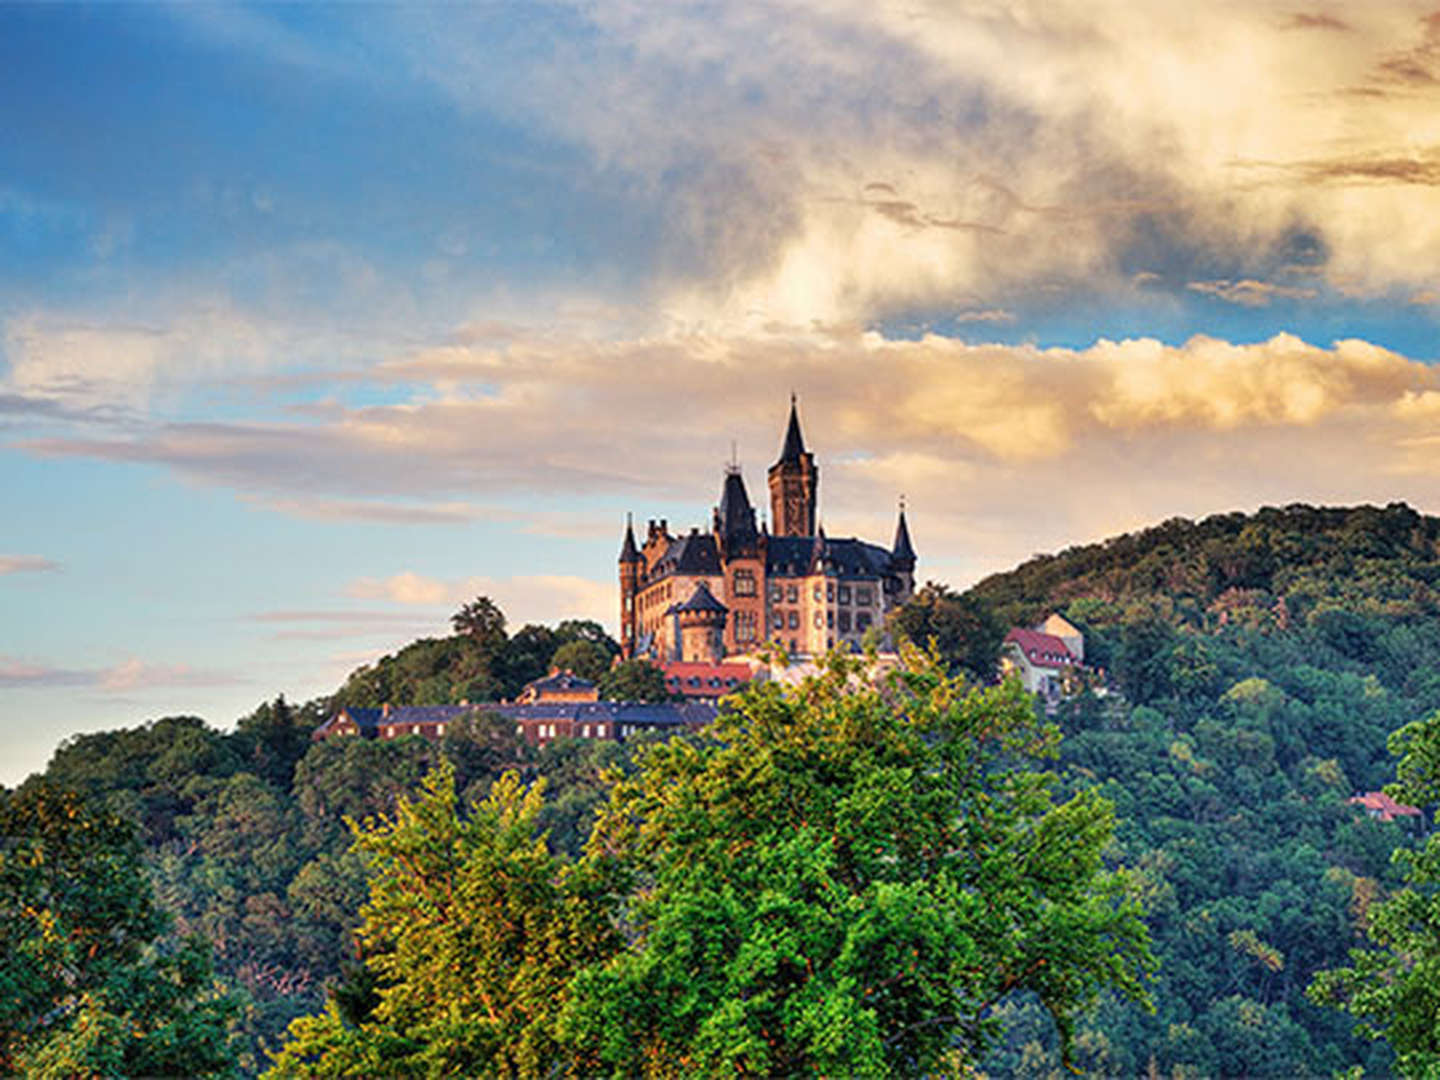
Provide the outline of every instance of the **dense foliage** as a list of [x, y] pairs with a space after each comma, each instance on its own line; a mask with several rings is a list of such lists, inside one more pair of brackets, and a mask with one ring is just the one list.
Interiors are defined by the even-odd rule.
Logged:
[[227, 1023], [234, 1004], [212, 990], [207, 946], [195, 939], [155, 946], [168, 922], [145, 876], [133, 825], [114, 815], [93, 810], [72, 794], [39, 782], [18, 793], [0, 792], [0, 1073], [63, 1077], [81, 1075], [197, 1075], [230, 1072]]
[[593, 681], [605, 674], [620, 649], [599, 624], [588, 620], [566, 620], [553, 628], [529, 623], [512, 635], [506, 634], [504, 613], [485, 596], [465, 605], [452, 619], [454, 637], [421, 639], [354, 672], [331, 700], [334, 706], [429, 705], [489, 702], [513, 699], [525, 684], [548, 673], [555, 665]]
[[918, 1073], [972, 1058], [990, 1035], [989, 1008], [1019, 990], [1034, 993], [1068, 1034], [1070, 1018], [1104, 986], [1141, 999], [1139, 979], [1149, 960], [1137, 907], [1123, 895], [1126, 875], [1105, 870], [1100, 858], [1113, 824], [1107, 804], [1085, 792], [1055, 806], [1051, 778], [1032, 767], [1053, 752], [1056, 733], [1014, 688], [970, 691], [923, 665], [878, 686], [866, 682], [858, 665], [836, 659], [825, 673], [796, 689], [751, 688], [701, 741], [679, 738], [649, 746], [631, 777], [616, 783], [598, 827], [579, 859], [557, 857], [540, 836], [541, 793], [508, 774], [462, 819], [447, 770], [431, 777], [424, 795], [361, 827], [357, 843], [373, 870], [361, 935], [376, 995], [371, 1009], [351, 1023], [337, 1004], [297, 1024], [274, 1075], [593, 1075]]
[[[974, 594], [1014, 625], [1028, 625], [1055, 609], [1086, 630], [1086, 655], [1121, 693], [1075, 698], [1059, 711], [1066, 782], [1098, 786], [1118, 810], [1116, 855], [1141, 872], [1158, 970], [1154, 1016], [1109, 1003], [1082, 1021], [1075, 1041], [1080, 1062], [1099, 1074], [1276, 1075], [1324, 1075], [1357, 1064], [1382, 1075], [1391, 1069], [1387, 1046], [1354, 1037], [1346, 1016], [1308, 1001], [1303, 993], [1317, 971], [1342, 965], [1367, 926], [1373, 904], [1401, 883], [1389, 852], [1411, 840], [1404, 825], [1370, 820], [1344, 800], [1383, 785], [1391, 774], [1386, 737], [1440, 705], [1434, 658], [1440, 650], [1434, 581], [1440, 578], [1440, 522], [1396, 506], [1339, 511], [1294, 507], [1166, 525], [1029, 563], [977, 585]], [[1011, 1039], [989, 1064], [999, 1073], [1051, 1075], [1055, 1049], [1020, 1004], [1007, 1008]]]
[[[1401, 849], [1392, 857], [1403, 874], [1404, 886], [1385, 901], [1370, 905], [1364, 924], [1366, 936], [1375, 947], [1351, 950], [1349, 966], [1319, 973], [1310, 993], [1318, 1002], [1340, 1004], [1361, 1021], [1362, 1033], [1386, 1038], [1396, 1052], [1398, 1070], [1407, 1077], [1433, 1077], [1440, 1073], [1440, 898], [1440, 835], [1431, 835], [1419, 850]], [[1440, 800], [1440, 712], [1400, 729], [1391, 739], [1391, 749], [1400, 756], [1397, 782], [1387, 789], [1392, 796], [1413, 805], [1432, 805]]]
[[[1423, 919], [1386, 939], [1385, 921], [1431, 893], [1427, 855], [1390, 860], [1391, 849], [1413, 846], [1413, 828], [1370, 820], [1344, 801], [1392, 778], [1387, 736], [1440, 709], [1439, 522], [1402, 507], [1327, 510], [1297, 507], [1180, 523], [1038, 560], [982, 583], [966, 598], [997, 613], [1003, 625], [1028, 625], [1055, 609], [1086, 630], [1086, 660], [1107, 673], [1110, 691], [1070, 699], [1050, 718], [1064, 733], [1057, 764], [1062, 798], [1092, 788], [1115, 806], [1116, 830], [1105, 861], [1131, 867], [1160, 967], [1150, 987], [1154, 1014], [1107, 993], [1073, 1019], [1072, 1062], [1093, 1076], [1326, 1075], [1358, 1064], [1381, 1076], [1396, 1067], [1388, 1043], [1355, 1036], [1346, 1013], [1308, 1000], [1304, 992], [1320, 970], [1363, 972], [1335, 997], [1378, 1005], [1365, 1016], [1405, 1055], [1427, 1052], [1392, 1024], [1404, 1003], [1373, 991], [1382, 985], [1428, 987], [1404, 974], [1429, 969], [1386, 957], [1424, 957]], [[480, 709], [435, 744], [421, 739], [310, 741], [328, 701], [297, 707], [277, 698], [224, 734], [191, 717], [166, 718], [136, 729], [75, 737], [55, 754], [44, 783], [77, 792], [86, 814], [121, 818], [138, 830], [139, 858], [171, 926], [140, 951], [179, 988], [202, 978], [176, 969], [187, 934], [207, 938], [218, 982], [234, 1000], [239, 1069], [261, 1071], [292, 1019], [333, 1009], [352, 1027], [374, 1010], [376, 973], [356, 955], [354, 934], [371, 885], [344, 818], [394, 820], [399, 797], [415, 798], [427, 773], [448, 762], [461, 808], [486, 798], [496, 778], [514, 768], [527, 792], [543, 776], [546, 797], [519, 816], [521, 835], [545, 838], [548, 889], [580, 862], [598, 810], [611, 804], [614, 772], [634, 778], [634, 743], [558, 743], [535, 753], [518, 745], [512, 727]], [[524, 628], [483, 649], [471, 634], [413, 645], [354, 675], [336, 700], [351, 703], [482, 700], [465, 679], [485, 677], [496, 694], [545, 672], [560, 646], [582, 640], [606, 649], [591, 623]], [[1002, 1031], [981, 1066], [993, 1075], [1065, 1076], [1057, 1029], [1037, 994], [1008, 993], [988, 1015]], [[778, 895], [823, 869], [779, 817], [752, 878]], [[626, 838], [629, 872], [685, 879], [636, 835]], [[101, 1012], [55, 1012], [20, 998], [7, 1019], [74, 1016], [76, 1032], [108, 1030]], [[614, 968], [605, 975], [619, 994], [674, 973], [658, 962], [654, 970]], [[772, 760], [788, 791], [807, 792], [830, 773]], [[575, 1036], [606, 1030], [622, 1014], [565, 1012]], [[664, 693], [650, 672], [618, 665], [605, 676]], [[1373, 976], [1349, 950], [1366, 947], [1367, 933], [1387, 944]], [[724, 834], [697, 832], [696, 861], [722, 855]], [[760, 935], [756, 902], [722, 927]], [[806, 947], [840, 928], [823, 920], [802, 926]], [[706, 804], [728, 828], [739, 819], [719, 796]], [[817, 803], [805, 821], [833, 820], [843, 807]], [[717, 974], [702, 985], [717, 1000], [732, 987]], [[685, 806], [651, 808], [688, 828]], [[1433, 787], [1404, 792], [1430, 809]], [[634, 1037], [660, 1046], [662, 1034], [640, 1026]], [[680, 893], [657, 891], [654, 903], [680, 905]], [[677, 759], [657, 775], [689, 777]], [[180, 1011], [204, 1003], [185, 989]], [[620, 1068], [617, 1046], [604, 1067]]]

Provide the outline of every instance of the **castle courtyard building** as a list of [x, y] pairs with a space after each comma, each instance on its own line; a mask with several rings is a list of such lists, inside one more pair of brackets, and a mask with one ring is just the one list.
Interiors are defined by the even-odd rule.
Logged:
[[768, 643], [778, 643], [792, 656], [817, 655], [836, 647], [858, 649], [871, 627], [883, 628], [886, 615], [913, 595], [916, 558], [902, 506], [889, 548], [854, 538], [829, 538], [818, 524], [818, 469], [803, 440], [794, 396], [779, 460], [767, 471], [774, 531], [758, 526], [739, 465], [728, 466], [708, 530], [672, 535], [665, 520], [649, 520], [643, 543], [637, 543], [633, 525], [627, 522], [619, 560], [621, 646], [624, 657], [647, 657], [658, 662], [719, 662], [723, 657], [751, 653]]

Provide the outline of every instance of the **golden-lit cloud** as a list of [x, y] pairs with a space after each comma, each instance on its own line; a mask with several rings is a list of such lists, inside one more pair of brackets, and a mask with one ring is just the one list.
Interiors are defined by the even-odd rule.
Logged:
[[[807, 434], [822, 463], [822, 514], [828, 531], [888, 538], [898, 494], [908, 494], [929, 563], [969, 575], [1033, 553], [1178, 514], [1193, 515], [1267, 503], [1412, 500], [1422, 507], [1440, 507], [1440, 456], [1421, 449], [1440, 421], [1440, 379], [1430, 366], [1358, 339], [1318, 346], [1286, 333], [1246, 345], [1202, 336], [1174, 346], [1151, 339], [1101, 340], [1084, 349], [970, 343], [934, 335], [903, 341], [872, 332], [831, 330], [730, 336], [683, 334], [601, 342], [514, 333], [500, 345], [451, 342], [399, 356], [371, 373], [403, 404], [364, 406], [330, 404], [287, 421], [178, 423], [30, 440], [31, 452], [167, 465], [198, 481], [235, 488], [259, 506], [301, 516], [411, 524], [482, 522], [511, 530], [614, 539], [626, 510], [691, 504], [694, 524], [705, 526], [733, 440], [762, 515], [767, 507], [762, 471], [778, 451], [787, 390], [798, 390]], [[353, 584], [351, 596], [444, 608], [482, 592], [512, 596], [520, 611], [606, 613], [609, 587], [569, 578], [441, 581], [416, 570]], [[537, 495], [554, 503], [584, 498], [585, 511], [532, 510]]]

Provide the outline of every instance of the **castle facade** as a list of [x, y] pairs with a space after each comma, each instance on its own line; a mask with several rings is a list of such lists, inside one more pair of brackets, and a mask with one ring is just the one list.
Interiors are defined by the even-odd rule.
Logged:
[[817, 525], [819, 472], [802, 436], [794, 395], [780, 457], [768, 471], [773, 532], [758, 523], [739, 466], [727, 467], [709, 531], [672, 535], [665, 520], [649, 520], [643, 544], [637, 544], [632, 523], [627, 523], [619, 559], [621, 649], [625, 658], [645, 657], [660, 663], [717, 663], [726, 656], [750, 653], [768, 643], [779, 643], [791, 656], [818, 655], [836, 647], [858, 649], [868, 629], [883, 626], [886, 614], [913, 595], [916, 558], [902, 505], [890, 548], [853, 538], [831, 539]]

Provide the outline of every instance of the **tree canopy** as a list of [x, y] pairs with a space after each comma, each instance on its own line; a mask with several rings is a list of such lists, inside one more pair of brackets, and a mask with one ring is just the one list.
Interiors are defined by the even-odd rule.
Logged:
[[449, 770], [432, 773], [423, 796], [359, 827], [356, 846], [372, 860], [371, 896], [361, 933], [379, 1001], [358, 1025], [349, 1025], [338, 1005], [295, 1025], [275, 1075], [354, 1075], [381, 1070], [539, 1075], [542, 1066], [619, 1075], [922, 1071], [940, 1068], [954, 1052], [972, 1062], [994, 1032], [985, 1018], [995, 1004], [1026, 991], [1045, 1004], [1064, 1035], [1074, 1014], [1104, 988], [1139, 1000], [1151, 957], [1125, 872], [1105, 868], [1102, 855], [1113, 825], [1109, 806], [1088, 791], [1056, 804], [1051, 776], [1035, 768], [1053, 753], [1057, 736], [1013, 686], [974, 691], [922, 663], [877, 685], [858, 662], [838, 658], [801, 688], [753, 687], [700, 739], [677, 738], [645, 748], [631, 777], [618, 780], [584, 853], [575, 861], [550, 853], [538, 832], [541, 792], [507, 776], [465, 817], [459, 813]]
[[[1387, 1039], [1396, 1055], [1398, 1072], [1413, 1078], [1440, 1076], [1440, 835], [1430, 835], [1418, 849], [1398, 847], [1392, 859], [1403, 875], [1404, 887], [1368, 909], [1364, 928], [1371, 947], [1350, 951], [1351, 966], [1319, 972], [1309, 991], [1316, 1001], [1341, 1006], [1356, 1018], [1362, 1035]], [[1440, 711], [1395, 732], [1389, 743], [1399, 758], [1396, 782], [1385, 791], [1404, 804], [1432, 807], [1440, 798], [1440, 716]]]

